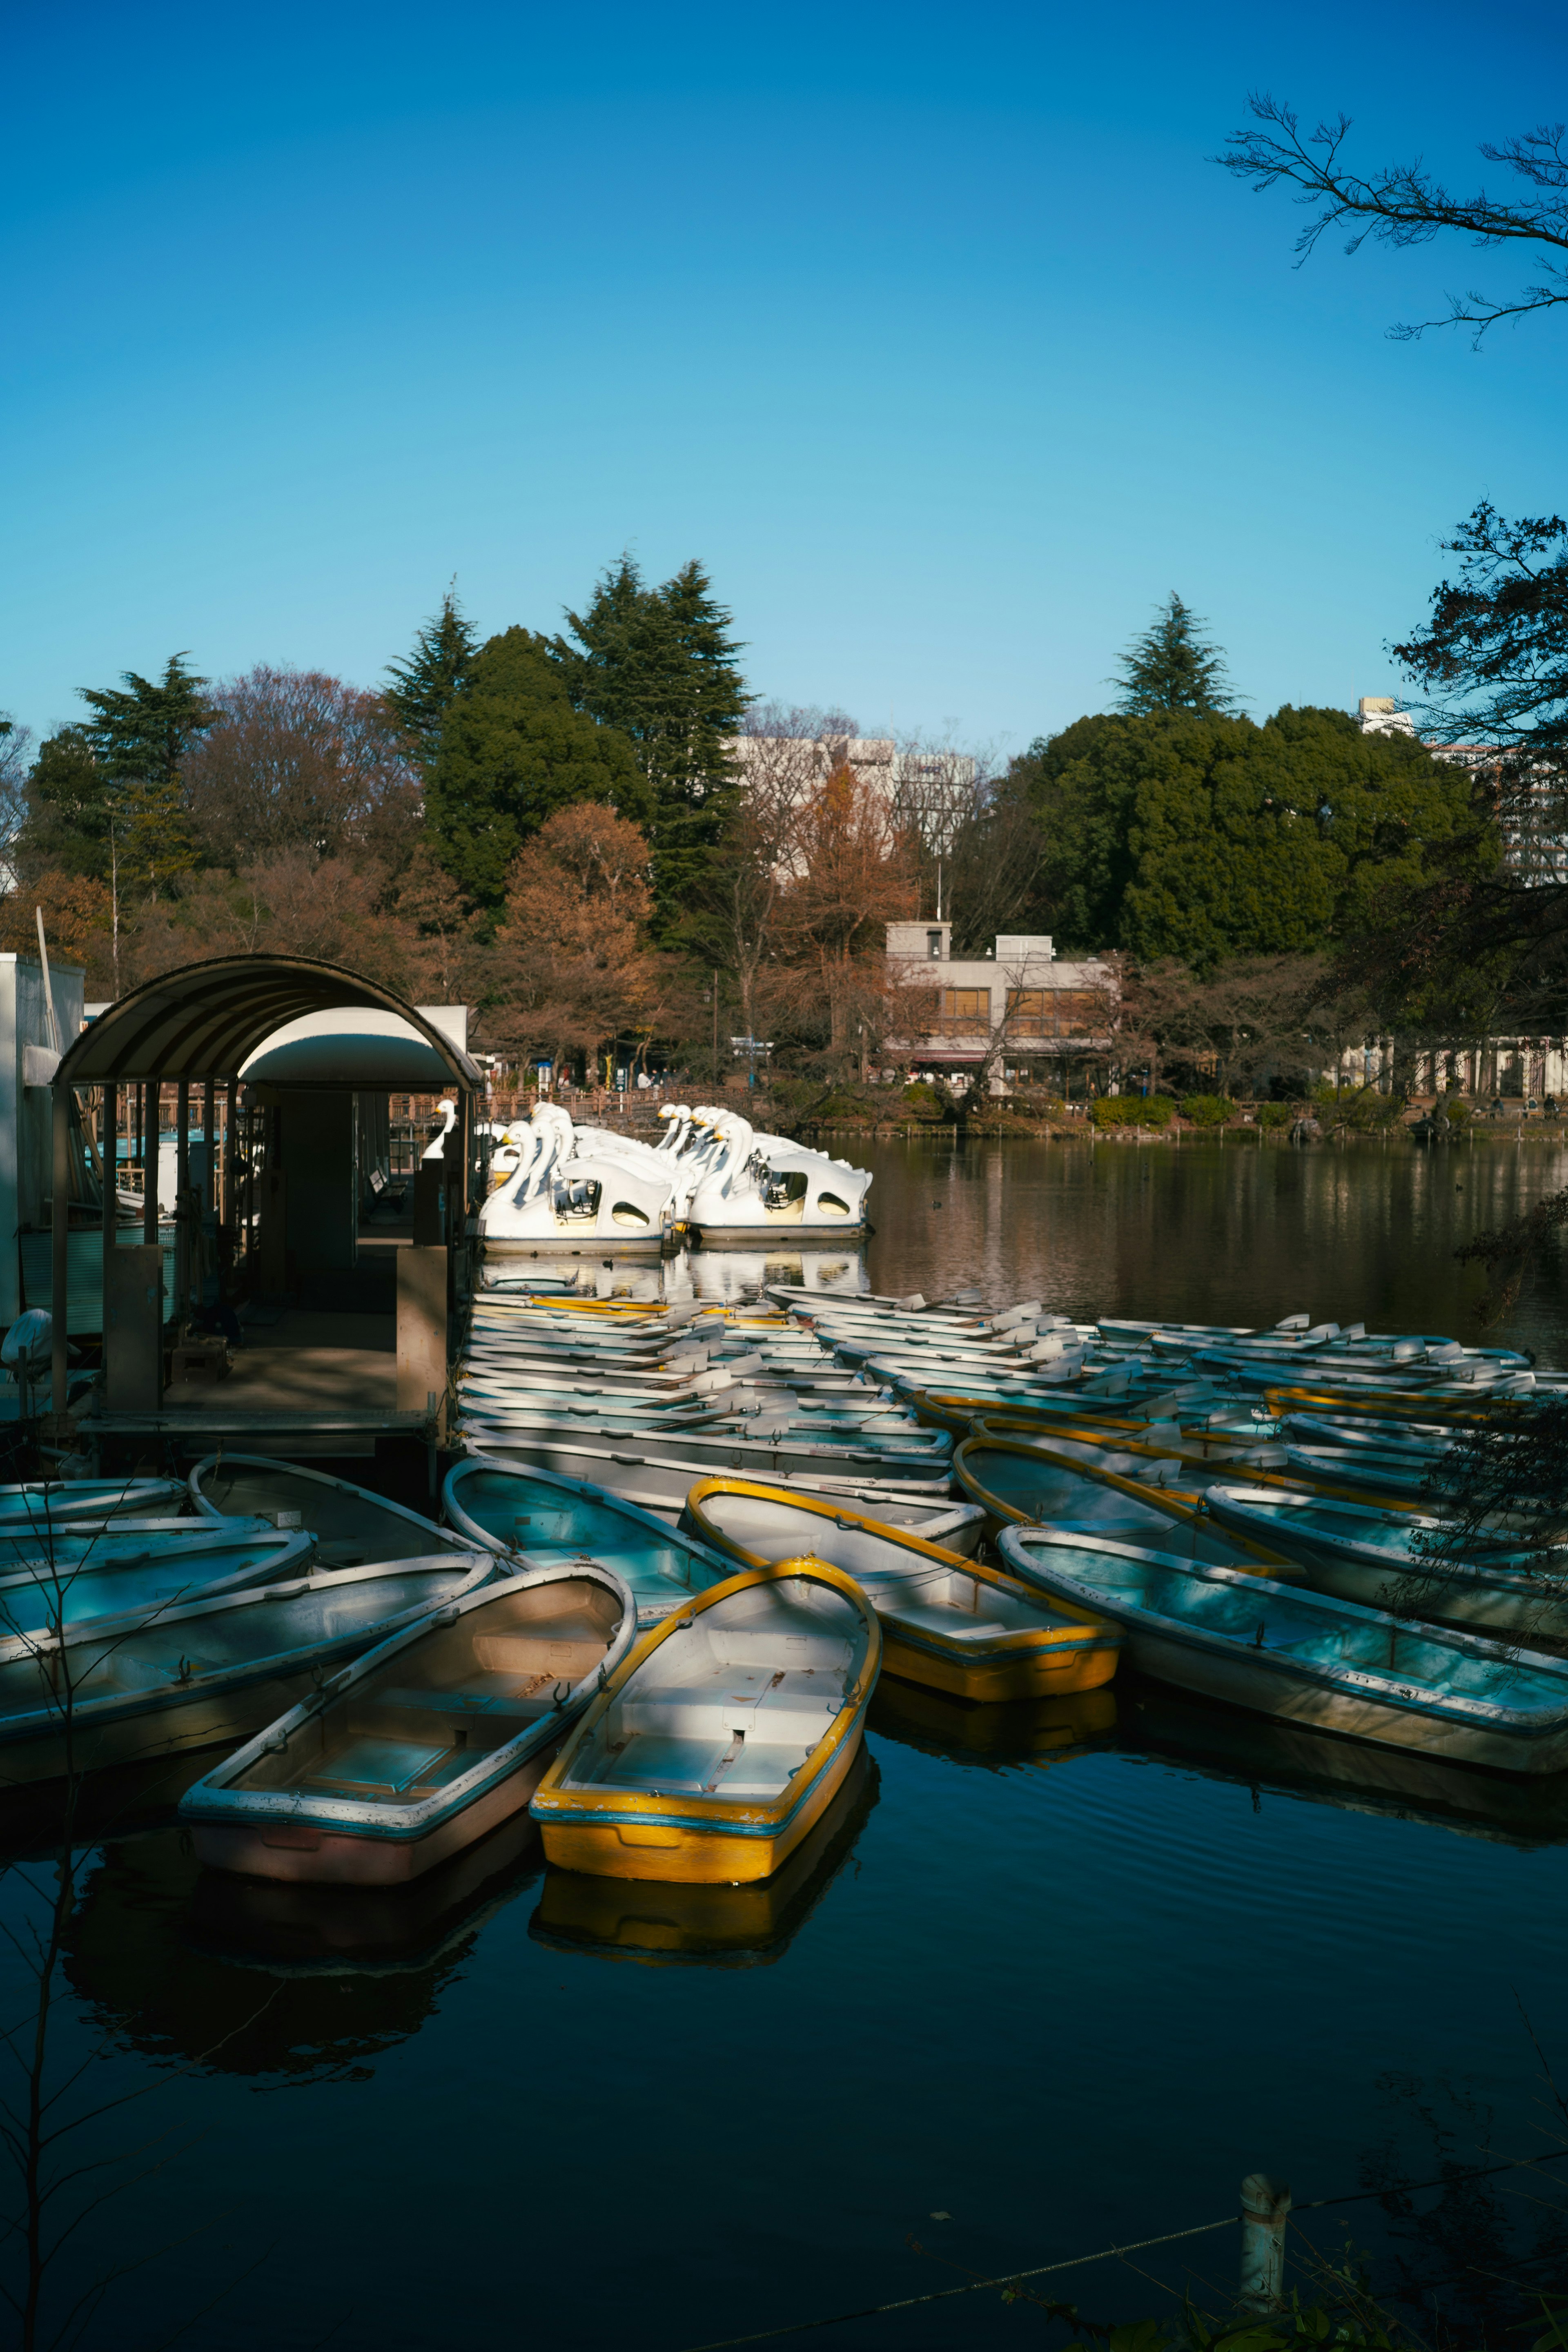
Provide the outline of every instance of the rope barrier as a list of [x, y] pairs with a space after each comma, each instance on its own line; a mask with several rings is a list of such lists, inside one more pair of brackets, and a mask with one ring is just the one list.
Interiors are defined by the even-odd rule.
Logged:
[[[1215, 2221], [1076, 2257], [878, 2305], [687, 2347], [685, 2352], [735, 2352], [735, 2348], [919, 2306], [968, 2294], [1016, 2284], [1024, 2281], [1203, 2235], [1237, 2224], [1240, 2217], [1233, 2214]], [[1568, 2160], [1568, 2148], [1419, 2181], [1397, 2183], [1380, 2188], [1291, 2205], [1293, 2214], [1458, 2185], [1513, 2170]]]

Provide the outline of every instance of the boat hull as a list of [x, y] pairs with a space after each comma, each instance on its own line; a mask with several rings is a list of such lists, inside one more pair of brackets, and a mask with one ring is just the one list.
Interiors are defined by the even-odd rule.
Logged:
[[1112, 1634], [1052, 1649], [1020, 1648], [1017, 1652], [984, 1658], [963, 1654], [957, 1644], [941, 1644], [934, 1640], [916, 1642], [900, 1632], [895, 1620], [882, 1611], [884, 1671], [907, 1682], [915, 1683], [952, 1696], [987, 1704], [1089, 1691], [1102, 1686], [1113, 1679], [1121, 1645], [1120, 1637]]
[[793, 1817], [775, 1830], [757, 1833], [648, 1815], [635, 1822], [595, 1821], [578, 1813], [565, 1819], [548, 1813], [539, 1819], [546, 1859], [560, 1867], [615, 1878], [739, 1885], [772, 1878], [820, 1822], [848, 1777], [864, 1740], [863, 1716], [841, 1742]]
[[833, 1223], [791, 1224], [781, 1222], [730, 1224], [704, 1222], [691, 1223], [688, 1232], [693, 1245], [704, 1248], [755, 1248], [761, 1244], [785, 1239], [792, 1244], [820, 1246], [863, 1242], [868, 1230], [863, 1218], [848, 1224], [841, 1221]]

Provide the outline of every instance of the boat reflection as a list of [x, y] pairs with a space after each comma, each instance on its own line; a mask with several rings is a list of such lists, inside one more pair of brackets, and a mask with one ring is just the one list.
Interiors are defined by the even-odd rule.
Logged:
[[[136, 1762], [86, 1773], [78, 1784], [68, 1832], [76, 1847], [138, 1834], [174, 1822], [181, 1795], [212, 1764], [218, 1750], [210, 1748], [179, 1755], [146, 1758]], [[57, 1780], [0, 1788], [0, 1862], [58, 1853], [66, 1827], [67, 1783]]]
[[815, 1829], [771, 1879], [743, 1885], [696, 1885], [617, 1880], [556, 1869], [548, 1870], [528, 1932], [550, 1948], [658, 1966], [680, 1965], [740, 1968], [771, 1965], [779, 1960], [846, 1863], [879, 1792], [877, 1767], [863, 1745], [844, 1785]]
[[1113, 1743], [1119, 1721], [1116, 1689], [1110, 1685], [1089, 1691], [990, 1705], [968, 1701], [894, 1678], [883, 1673], [868, 1717], [870, 1730], [947, 1760], [999, 1769], [1019, 1762], [1058, 1764]]
[[1200, 1775], [1251, 1788], [1256, 1803], [1265, 1790], [1346, 1810], [1425, 1822], [1463, 1834], [1529, 1849], [1568, 1842], [1568, 1774], [1519, 1777], [1345, 1738], [1188, 1696], [1166, 1685], [1126, 1675], [1120, 1680], [1120, 1747], [1125, 1752], [1178, 1764]]
[[[295, 2080], [344, 2078], [366, 2072], [381, 2053], [417, 2033], [487, 1919], [537, 1877], [542, 1853], [526, 1820], [453, 1861], [466, 1868], [427, 1874], [399, 1910], [393, 1890], [351, 1905], [358, 1890], [276, 1886], [202, 1872], [181, 1830], [171, 1826], [110, 1844], [88, 1875], [68, 1927], [64, 1963], [67, 1979], [108, 2038], [157, 2058], [242, 2076], [280, 2074]], [[340, 1999], [352, 1979], [354, 2000]]]

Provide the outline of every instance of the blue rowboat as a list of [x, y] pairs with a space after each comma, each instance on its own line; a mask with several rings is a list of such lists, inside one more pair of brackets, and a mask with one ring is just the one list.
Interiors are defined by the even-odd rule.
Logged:
[[946, 1497], [951, 1484], [948, 1458], [848, 1445], [811, 1445], [732, 1438], [711, 1440], [701, 1458], [692, 1459], [695, 1440], [681, 1447], [658, 1433], [589, 1437], [580, 1431], [538, 1431], [465, 1417], [461, 1428], [468, 1448], [491, 1459], [507, 1459], [601, 1486], [647, 1508], [679, 1510], [691, 1486], [702, 1475], [738, 1474], [773, 1484], [784, 1479], [835, 1491], [875, 1491], [893, 1486], [915, 1501]]
[[494, 1554], [449, 1551], [390, 1566], [312, 1574], [137, 1616], [100, 1619], [52, 1634], [22, 1634], [0, 1641], [0, 1785], [45, 1780], [65, 1773], [186, 1752], [248, 1734], [321, 1686], [322, 1680], [397, 1625], [476, 1589], [494, 1573]]
[[1008, 1526], [1041, 1524], [1085, 1530], [1125, 1541], [1179, 1547], [1190, 1557], [1239, 1566], [1284, 1567], [1280, 1555], [1220, 1528], [1207, 1517], [1206, 1498], [1194, 1492], [1145, 1484], [1052, 1454], [1039, 1444], [1019, 1444], [976, 1436], [960, 1445], [954, 1458], [954, 1475], [963, 1494], [984, 1512], [987, 1533], [994, 1542]]
[[258, 1519], [237, 1519], [221, 1528], [202, 1520], [116, 1523], [113, 1536], [56, 1535], [46, 1557], [29, 1562], [6, 1557], [6, 1548], [0, 1545], [0, 1639], [44, 1633], [103, 1619], [149, 1618], [184, 1603], [309, 1572], [314, 1545], [308, 1533], [283, 1534]]
[[584, 1559], [535, 1565], [470, 1592], [394, 1633], [333, 1679], [329, 1692], [304, 1701], [253, 1738], [185, 1792], [179, 1808], [203, 1863], [255, 1877], [384, 1886], [414, 1880], [524, 1810], [570, 1727], [631, 1648], [637, 1633], [637, 1606], [626, 1582], [600, 1562]]
[[320, 1570], [353, 1568], [428, 1556], [444, 1549], [465, 1549], [471, 1547], [414, 1511], [348, 1481], [293, 1463], [255, 1454], [226, 1453], [199, 1460], [189, 1475], [189, 1494], [203, 1525], [223, 1527], [233, 1514], [250, 1514], [281, 1529], [301, 1529], [316, 1540], [315, 1566]]
[[590, 1558], [622, 1579], [634, 1596], [639, 1622], [655, 1623], [693, 1595], [734, 1573], [732, 1562], [697, 1539], [602, 1488], [511, 1463], [472, 1455], [455, 1465], [443, 1486], [443, 1507], [459, 1539], [534, 1565]]
[[120, 1516], [149, 1517], [178, 1510], [184, 1497], [182, 1481], [156, 1477], [27, 1482], [0, 1486], [0, 1531], [6, 1533], [78, 1519], [99, 1521]]
[[1521, 1651], [1462, 1632], [1412, 1625], [1387, 1613], [1218, 1566], [1086, 1535], [1017, 1528], [1005, 1530], [1000, 1547], [1005, 1565], [1062, 1607], [1118, 1623], [1126, 1635], [1128, 1663], [1135, 1671], [1212, 1698], [1331, 1732], [1512, 1772], [1549, 1774], [1568, 1766], [1568, 1661]]
[[1563, 1550], [1533, 1548], [1516, 1533], [1477, 1546], [1463, 1559], [1431, 1558], [1426, 1548], [1440, 1538], [1444, 1522], [1429, 1514], [1322, 1498], [1304, 1492], [1215, 1484], [1207, 1496], [1209, 1511], [1222, 1526], [1272, 1549], [1304, 1570], [1316, 1589], [1373, 1608], [1389, 1608], [1401, 1614], [1479, 1627], [1527, 1640], [1568, 1638], [1568, 1587]]

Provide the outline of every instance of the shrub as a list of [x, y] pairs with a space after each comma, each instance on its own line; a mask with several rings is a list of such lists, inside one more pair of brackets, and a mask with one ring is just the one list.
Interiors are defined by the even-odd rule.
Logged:
[[1450, 1126], [1462, 1129], [1474, 1116], [1474, 1108], [1468, 1101], [1458, 1097], [1447, 1097], [1436, 1106], [1435, 1116], [1446, 1119]]
[[1194, 1125], [1201, 1127], [1214, 1127], [1225, 1124], [1235, 1114], [1236, 1105], [1230, 1097], [1218, 1095], [1194, 1095], [1184, 1099], [1181, 1106], [1182, 1115]]
[[901, 1099], [910, 1108], [924, 1115], [941, 1117], [942, 1108], [942, 1100], [935, 1087], [928, 1081], [914, 1081], [903, 1087]]
[[1296, 1107], [1287, 1103], [1270, 1101], [1261, 1106], [1258, 1114], [1258, 1124], [1265, 1130], [1275, 1130], [1293, 1123], [1297, 1114]]
[[1129, 1127], [1161, 1127], [1167, 1124], [1175, 1108], [1173, 1098], [1161, 1096], [1144, 1097], [1137, 1095], [1096, 1097], [1091, 1106], [1091, 1116], [1094, 1125], [1100, 1129]]

